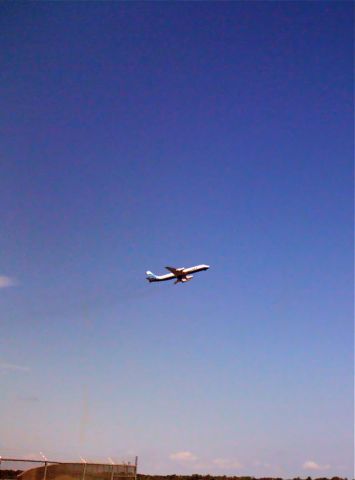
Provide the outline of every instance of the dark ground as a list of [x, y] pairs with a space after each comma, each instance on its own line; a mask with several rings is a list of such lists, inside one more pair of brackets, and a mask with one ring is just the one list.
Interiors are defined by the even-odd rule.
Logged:
[[[226, 476], [204, 475], [195, 474], [193, 475], [157, 475], [137, 474], [137, 480], [283, 480], [282, 478], [274, 477], [258, 477], [260, 478], [245, 476]], [[23, 471], [19, 470], [12, 470], [0, 469], [0, 479], [15, 479]], [[333, 477], [329, 478], [325, 477], [317, 477], [313, 479], [310, 477], [301, 478], [296, 476], [293, 480], [349, 480], [341, 477]]]

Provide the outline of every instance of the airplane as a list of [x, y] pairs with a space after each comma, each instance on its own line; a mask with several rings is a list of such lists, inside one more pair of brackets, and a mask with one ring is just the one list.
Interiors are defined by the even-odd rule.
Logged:
[[204, 271], [210, 268], [209, 265], [203, 264], [187, 268], [184, 267], [180, 268], [168, 267], [170, 266], [164, 267], [172, 273], [158, 276], [149, 271], [146, 272], [147, 277], [146, 278], [150, 283], [152, 282], [165, 281], [169, 280], [176, 279], [174, 284], [180, 283], [185, 283], [193, 278], [192, 274], [197, 272]]

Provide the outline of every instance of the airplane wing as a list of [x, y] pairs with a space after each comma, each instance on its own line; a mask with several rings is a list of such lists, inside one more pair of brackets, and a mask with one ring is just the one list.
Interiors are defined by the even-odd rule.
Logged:
[[166, 266], [165, 268], [176, 276], [178, 277], [179, 276], [183, 275], [184, 267], [182, 268], [177, 268]]

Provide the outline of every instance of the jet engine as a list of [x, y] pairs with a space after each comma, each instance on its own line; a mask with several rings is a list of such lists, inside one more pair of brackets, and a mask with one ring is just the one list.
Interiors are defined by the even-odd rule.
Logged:
[[193, 275], [187, 275], [181, 279], [181, 282], [186, 282], [192, 279], [193, 277]]

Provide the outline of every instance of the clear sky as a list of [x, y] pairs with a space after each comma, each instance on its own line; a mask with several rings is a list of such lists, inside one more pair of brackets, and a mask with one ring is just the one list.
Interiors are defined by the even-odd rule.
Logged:
[[[40, 450], [52, 458], [117, 459], [137, 454], [141, 473], [199, 473], [295, 476], [353, 476], [352, 167], [353, 147], [352, 2], [65, 2], [2, 2], [0, 8], [1, 75], [0, 144], [1, 253], [0, 274], [1, 329], [0, 334], [0, 455], [38, 455]], [[185, 285], [149, 284], [145, 279], [145, 270], [163, 274], [165, 265], [188, 266], [203, 263], [212, 266]]]

